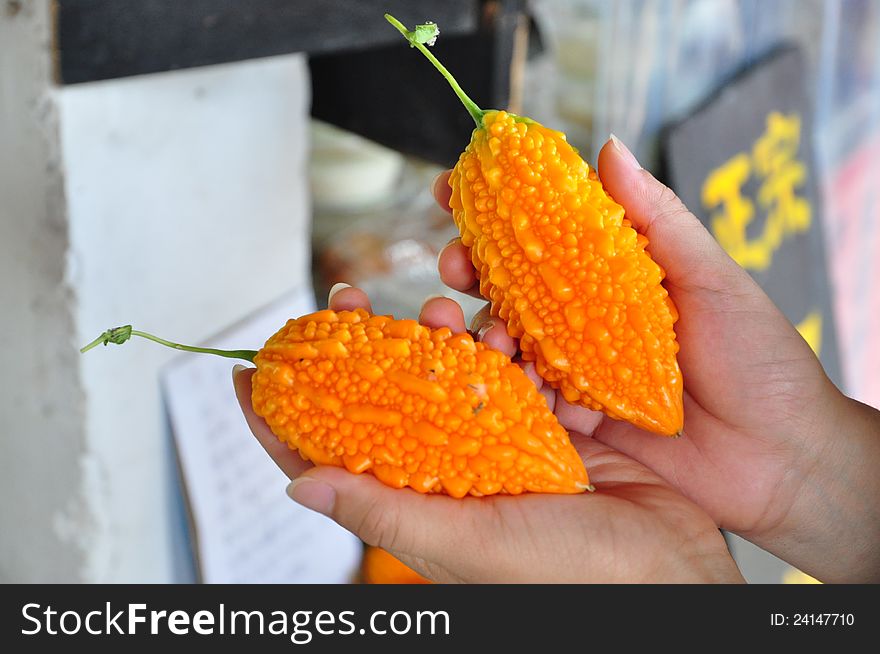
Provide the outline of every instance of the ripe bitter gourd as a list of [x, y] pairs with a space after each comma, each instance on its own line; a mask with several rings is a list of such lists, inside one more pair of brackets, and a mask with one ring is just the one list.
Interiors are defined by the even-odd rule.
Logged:
[[353, 473], [370, 472], [388, 486], [457, 497], [530, 492], [579, 493], [591, 488], [583, 462], [545, 400], [520, 367], [503, 354], [475, 341], [468, 333], [455, 334], [448, 328], [430, 329], [413, 320], [398, 320], [357, 311], [324, 310], [288, 321], [259, 351], [228, 351], [179, 345], [126, 326], [107, 331], [82, 350], [104, 343], [124, 344], [133, 334], [179, 349], [253, 361], [257, 368], [251, 380], [253, 410], [266, 421], [273, 434], [312, 463], [345, 467]]
[[450, 175], [451, 207], [463, 244], [469, 248], [483, 295], [491, 301], [492, 313], [505, 321], [510, 335], [519, 339], [523, 359], [535, 362], [537, 372], [569, 401], [664, 435], [678, 435], [683, 427], [682, 378], [676, 357], [678, 347], [673, 326], [679, 314], [661, 283], [665, 273], [645, 249], [649, 241], [633, 228], [622, 207], [607, 194], [595, 173], [562, 134], [523, 116], [478, 108], [424, 45], [436, 36], [436, 27], [428, 23], [411, 32], [387, 13], [386, 18], [443, 73], [476, 122], [472, 137]]

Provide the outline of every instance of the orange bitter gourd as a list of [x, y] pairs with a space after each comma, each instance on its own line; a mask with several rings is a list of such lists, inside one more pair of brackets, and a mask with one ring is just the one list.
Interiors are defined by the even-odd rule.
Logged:
[[82, 350], [104, 343], [123, 343], [135, 334], [181, 350], [204, 352], [252, 361], [257, 367], [252, 379], [252, 405], [276, 436], [315, 464], [342, 466], [355, 473], [371, 472], [382, 482], [395, 488], [409, 487], [423, 493], [444, 493], [454, 497], [531, 492], [578, 493], [591, 488], [583, 462], [541, 395], [519, 366], [505, 355], [474, 341], [470, 334], [453, 334], [449, 328], [430, 329], [413, 320], [398, 320], [357, 311], [324, 310], [291, 320], [258, 351], [228, 351], [198, 348], [171, 343], [127, 326], [106, 332]]
[[502, 111], [483, 111], [476, 106], [423, 44], [437, 35], [431, 23], [411, 32], [387, 13], [386, 18], [441, 71], [478, 125], [450, 175], [451, 208], [464, 245], [468, 247], [479, 279], [481, 293], [491, 300], [492, 313], [505, 321], [510, 335], [519, 339], [523, 360], [534, 361], [538, 373], [569, 401], [664, 435], [678, 435], [683, 426], [682, 377], [676, 358], [678, 347], [673, 326], [679, 315], [661, 282], [665, 273], [646, 251], [647, 239], [633, 228], [623, 209], [607, 194], [597, 176], [559, 132], [547, 128], [533, 120]]

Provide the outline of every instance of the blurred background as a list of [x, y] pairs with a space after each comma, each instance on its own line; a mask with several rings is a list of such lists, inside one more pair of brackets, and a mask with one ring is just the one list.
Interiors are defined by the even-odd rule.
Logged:
[[[293, 511], [275, 474], [266, 493], [248, 495], [236, 487], [237, 470], [217, 471], [230, 461], [247, 461], [246, 428], [235, 412], [213, 423], [233, 403], [226, 362], [218, 368], [187, 368], [172, 352], [141, 342], [80, 357], [78, 348], [112, 325], [129, 324], [187, 344], [236, 340], [237, 347], [259, 347], [277, 316], [325, 304], [328, 287], [340, 280], [366, 289], [377, 311], [414, 318], [424, 297], [439, 292], [462, 301], [469, 317], [482, 304], [444, 288], [436, 275], [436, 254], [457, 231], [428, 192], [433, 176], [456, 162], [473, 125], [444, 81], [381, 17], [387, 10], [409, 25], [433, 19], [442, 30], [434, 50], [480, 107], [508, 108], [564, 131], [589, 163], [612, 131], [632, 148], [644, 166], [669, 183], [781, 306], [847, 394], [880, 407], [880, 0], [413, 0], [248, 0], [0, 0], [0, 335], [0, 581], [164, 582], [179, 581], [381, 581], [384, 561], [363, 572], [360, 545], [314, 516], [278, 514], [274, 528], [240, 543], [221, 529], [224, 514], [255, 526], [271, 511]], [[732, 536], [730, 546], [750, 582], [809, 581], [768, 554]], [[193, 444], [229, 442], [217, 464], [205, 465]], [[268, 565], [280, 548], [296, 554], [282, 574]], [[737, 200], [751, 203], [748, 215], [736, 214]], [[736, 163], [747, 171], [735, 184]]]

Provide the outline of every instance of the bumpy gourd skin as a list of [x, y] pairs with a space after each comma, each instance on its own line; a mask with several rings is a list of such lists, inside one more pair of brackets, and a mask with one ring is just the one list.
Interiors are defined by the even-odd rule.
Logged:
[[665, 273], [644, 249], [648, 240], [633, 229], [620, 206], [608, 196], [595, 174], [559, 132], [502, 111], [487, 111], [452, 173], [450, 205], [464, 245], [470, 248], [482, 294], [491, 300], [493, 314], [506, 321], [510, 335], [519, 339], [524, 360], [535, 361], [537, 372], [569, 401], [664, 435], [674, 435], [683, 428], [682, 379], [676, 359], [678, 348], [673, 327], [678, 314], [661, 282]]
[[531, 492], [578, 493], [587, 489], [589, 481], [581, 459], [532, 382], [505, 355], [474, 342], [469, 334], [454, 334], [447, 328], [432, 330], [412, 320], [395, 320], [358, 311], [322, 311], [290, 321], [266, 343], [254, 359], [257, 369], [252, 379], [254, 411], [265, 419], [274, 434], [315, 464], [340, 465], [355, 473], [370, 471], [382, 482], [397, 489], [408, 486], [422, 493], [445, 493], [454, 497]]

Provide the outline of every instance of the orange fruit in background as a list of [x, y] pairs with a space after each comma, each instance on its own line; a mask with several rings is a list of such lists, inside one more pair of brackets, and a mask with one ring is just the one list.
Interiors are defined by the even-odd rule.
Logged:
[[362, 564], [362, 574], [363, 582], [367, 584], [428, 584], [433, 583], [407, 566], [391, 554], [381, 548], [369, 546], [365, 552]]

